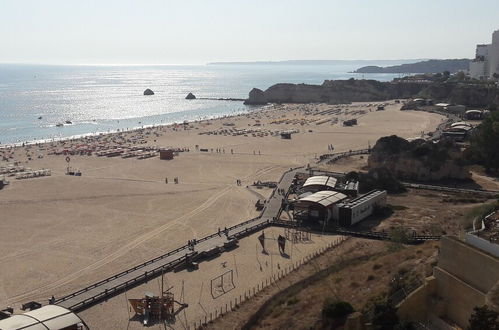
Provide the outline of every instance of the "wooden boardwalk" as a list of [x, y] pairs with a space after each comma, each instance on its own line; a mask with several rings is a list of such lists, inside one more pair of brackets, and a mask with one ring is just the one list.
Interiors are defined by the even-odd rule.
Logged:
[[[77, 291], [55, 300], [55, 304], [69, 309], [76, 312], [84, 310], [99, 302], [109, 298], [167, 272], [173, 271], [180, 267], [185, 267], [188, 262], [201, 261], [205, 258], [221, 254], [237, 246], [237, 240], [270, 226], [296, 226], [293, 222], [278, 220], [282, 211], [282, 200], [287, 197], [290, 188], [297, 172], [304, 171], [305, 167], [299, 167], [285, 172], [270, 197], [266, 202], [260, 216], [249, 220], [199, 239], [193, 247], [189, 247], [187, 244], [155, 258]], [[360, 232], [337, 228], [329, 233], [373, 239], [390, 240], [389, 234], [376, 232]], [[415, 235], [409, 238], [409, 244], [416, 244], [426, 240], [435, 240], [441, 238], [436, 236], [419, 236]], [[313, 170], [314, 174], [337, 175], [341, 173], [332, 173]], [[342, 157], [353, 154], [351, 152], [343, 153]], [[286, 197], [277, 192], [284, 190]]]
[[273, 220], [278, 218], [280, 214], [283, 196], [277, 193], [280, 189], [288, 192], [297, 171], [304, 169], [300, 168], [291, 169], [283, 174], [276, 188], [265, 205], [260, 216], [243, 222], [200, 239], [191, 248], [187, 244], [172, 251], [129, 269], [70, 294], [55, 300], [55, 304], [69, 309], [73, 311], [81, 311], [101, 301], [109, 298], [159, 275], [187, 265], [188, 261], [201, 260], [206, 257], [220, 254], [235, 247], [238, 239], [249, 235], [271, 225]]

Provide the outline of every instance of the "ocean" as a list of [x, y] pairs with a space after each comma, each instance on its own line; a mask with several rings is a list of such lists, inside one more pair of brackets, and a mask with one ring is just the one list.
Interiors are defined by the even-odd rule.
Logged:
[[[368, 63], [364, 61], [357, 63], [349, 61], [344, 63], [324, 64], [250, 64], [179, 66], [63, 66], [0, 64], [0, 145], [30, 141], [65, 138], [87, 134], [95, 134], [155, 125], [212, 118], [252, 111], [254, 107], [244, 105], [238, 101], [186, 100], [185, 97], [190, 91], [198, 97], [213, 98], [246, 98], [253, 87], [265, 89], [278, 82], [320, 84], [327, 79], [374, 79], [382, 81], [392, 80], [398, 74], [356, 74], [351, 72], [364, 65], [376, 65], [376, 62]], [[149, 87], [156, 95], [144, 96], [142, 92]], [[66, 121], [72, 122], [61, 127], [55, 126]]]

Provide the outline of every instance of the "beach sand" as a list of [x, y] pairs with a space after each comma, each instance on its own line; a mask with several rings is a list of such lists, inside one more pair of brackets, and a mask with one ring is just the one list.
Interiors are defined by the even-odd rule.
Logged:
[[[251, 190], [246, 187], [256, 181], [277, 181], [286, 169], [313, 163], [319, 155], [332, 152], [327, 147], [333, 145], [336, 152], [373, 146], [379, 137], [394, 134], [407, 138], [420, 136], [422, 131], [429, 132], [435, 129], [445, 117], [427, 112], [400, 111], [400, 105], [390, 101], [385, 111], [375, 111], [376, 106], [363, 103], [341, 106], [322, 104], [294, 105], [277, 105], [240, 116], [192, 123], [184, 131], [183, 126], [167, 126], [79, 140], [2, 150], [0, 155], [9, 158], [9, 162], [0, 162], [2, 166], [18, 161], [21, 165], [36, 169], [47, 168], [52, 170], [52, 176], [21, 180], [7, 177], [11, 184], [0, 190], [1, 219], [0, 224], [0, 306], [11, 305], [18, 308], [20, 304], [32, 300], [46, 302], [51, 295], [62, 296], [185, 244], [189, 239], [202, 237], [258, 215], [254, 205], [258, 198], [270, 195], [271, 189]], [[293, 261], [276, 254], [267, 256], [260, 253], [256, 235], [241, 240], [239, 248], [209, 262], [200, 263], [200, 271], [168, 273], [165, 280], [178, 300], [184, 287], [183, 299], [189, 306], [173, 327], [182, 328], [200, 320], [206, 315], [268, 278], [279, 267], [300, 259], [337, 239], [333, 236], [314, 236], [312, 242], [297, 244], [293, 250]], [[69, 166], [82, 172], [82, 177], [65, 175], [67, 156], [51, 154], [80, 144], [118, 145], [122, 147], [139, 146], [175, 147], [189, 149], [168, 162], [157, 157], [146, 159], [71, 155]], [[128, 326], [129, 311], [123, 294], [80, 313], [87, 323], [96, 328], [124, 328]], [[210, 280], [228, 270], [235, 272], [236, 264], [239, 270], [234, 276], [236, 288], [216, 299], [209, 293]], [[159, 292], [157, 279], [127, 292], [128, 297], [141, 298], [145, 291]], [[253, 130], [245, 135], [198, 134], [229, 129]], [[277, 132], [297, 129], [290, 140], [281, 139]], [[342, 127], [341, 121], [358, 117], [358, 126]], [[347, 171], [348, 164], [326, 166], [330, 171]], [[267, 233], [276, 237], [285, 229], [270, 228]], [[129, 328], [142, 327], [139, 322], [133, 321]], [[332, 125], [328, 119], [339, 118], [339, 123]], [[328, 110], [338, 108], [342, 111], [333, 115]], [[173, 177], [178, 177], [180, 184], [173, 184]], [[236, 185], [237, 178], [243, 181], [241, 186]]]

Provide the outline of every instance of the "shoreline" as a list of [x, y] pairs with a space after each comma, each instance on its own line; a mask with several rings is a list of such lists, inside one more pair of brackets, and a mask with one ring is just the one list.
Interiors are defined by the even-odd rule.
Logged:
[[37, 146], [57, 142], [72, 141], [91, 137], [111, 135], [119, 133], [131, 133], [142, 130], [179, 125], [202, 123], [203, 121], [207, 121], [221, 119], [227, 119], [259, 111], [263, 109], [272, 107], [273, 104], [260, 105], [262, 106], [252, 105], [252, 109], [232, 114], [220, 116], [215, 115], [204, 119], [196, 120], [186, 120], [181, 123], [173, 122], [154, 124], [143, 125], [126, 129], [120, 129], [110, 130], [106, 132], [96, 132], [77, 134], [65, 137], [55, 138], [46, 138], [10, 143], [0, 143], [0, 150], [28, 146]]

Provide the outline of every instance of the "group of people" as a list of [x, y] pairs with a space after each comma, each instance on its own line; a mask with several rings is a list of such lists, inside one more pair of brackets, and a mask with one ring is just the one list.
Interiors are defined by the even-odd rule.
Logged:
[[193, 240], [188, 240], [188, 244], [187, 244], [189, 249], [192, 250], [194, 250], [194, 246], [196, 245], [197, 241], [196, 239], [191, 239]]
[[[226, 234], [224, 235], [228, 237], [229, 231], [226, 226], [223, 231], [223, 233]], [[219, 226], [218, 230], [218, 234], [220, 237], [222, 232]]]

